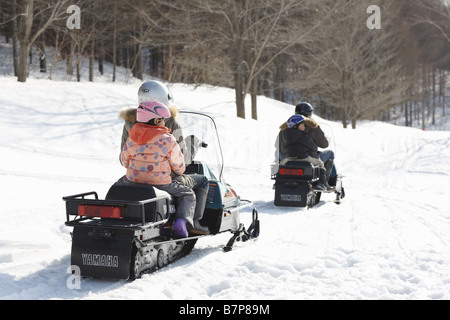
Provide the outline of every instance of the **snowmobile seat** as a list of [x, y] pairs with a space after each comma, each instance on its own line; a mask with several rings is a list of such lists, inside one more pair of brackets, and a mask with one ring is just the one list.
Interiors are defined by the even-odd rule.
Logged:
[[108, 191], [105, 199], [110, 200], [122, 200], [139, 201], [156, 197], [156, 194], [153, 187], [140, 187], [136, 186], [118, 185], [113, 185]]
[[284, 165], [280, 165], [278, 172], [275, 179], [286, 179], [307, 180], [311, 180], [313, 181], [318, 180], [319, 174], [319, 167], [315, 166], [310, 162], [303, 161], [289, 161]]
[[191, 174], [198, 174], [203, 175], [210, 180], [216, 180], [215, 176], [211, 171], [206, 163], [202, 161], [198, 161], [196, 160], [189, 164], [186, 168], [184, 174], [188, 175]]
[[187, 166], [185, 172], [185, 174], [203, 174], [203, 168], [200, 163], [196, 162], [193, 162]]
[[[150, 222], [154, 222], [168, 218], [173, 203], [172, 199], [168, 193], [150, 186], [140, 186], [118, 185], [114, 184], [109, 190], [104, 200], [117, 200], [134, 202], [143, 201], [156, 198], [160, 198], [158, 200], [144, 204], [145, 217], [145, 221]], [[138, 210], [126, 210], [124, 213], [124, 219], [138, 221], [142, 219], [142, 213]]]

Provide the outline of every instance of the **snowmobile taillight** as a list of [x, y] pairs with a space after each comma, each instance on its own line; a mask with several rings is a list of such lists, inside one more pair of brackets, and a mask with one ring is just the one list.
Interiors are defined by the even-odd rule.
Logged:
[[78, 208], [78, 213], [80, 216], [91, 217], [110, 218], [119, 219], [123, 219], [123, 207], [106, 206], [92, 205], [79, 205]]
[[280, 171], [280, 175], [287, 175], [302, 176], [303, 174], [303, 169], [293, 169], [281, 168]]

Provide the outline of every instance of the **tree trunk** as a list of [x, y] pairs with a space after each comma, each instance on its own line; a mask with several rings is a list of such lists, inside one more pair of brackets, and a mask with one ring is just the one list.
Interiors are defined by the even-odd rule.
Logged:
[[446, 80], [447, 82], [446, 76], [446, 72], [443, 68], [442, 73], [442, 82], [443, 90], [442, 113], [443, 111], [442, 116], [445, 117], [446, 113], [445, 111], [446, 107]]
[[31, 49], [29, 43], [27, 39], [23, 39], [20, 43], [20, 51], [19, 62], [18, 77], [18, 81], [21, 82], [26, 82], [26, 81], [28, 74], [28, 61], [29, 53]]
[[47, 63], [45, 47], [45, 34], [42, 34], [42, 38], [40, 42], [39, 42], [40, 60], [40, 72], [42, 73], [46, 73], [47, 71]]
[[55, 52], [52, 58], [50, 73], [48, 79], [51, 80], [52, 80], [53, 73], [56, 66], [57, 58], [58, 54], [60, 53], [59, 40], [59, 33], [56, 33], [55, 42]]
[[254, 77], [252, 81], [251, 88], [251, 105], [252, 119], [257, 120], [258, 120], [257, 110], [257, 106], [258, 82], [256, 77]]
[[20, 36], [20, 52], [19, 63], [18, 82], [26, 82], [28, 74], [28, 58], [31, 51], [30, 35], [33, 22], [33, 18], [34, 0], [27, 0], [25, 6], [25, 10], [23, 19], [24, 19], [20, 29], [21, 29]]
[[[73, 70], [74, 72], [73, 65], [73, 60], [75, 52], [75, 41], [73, 37], [71, 37], [70, 42], [70, 51], [68, 57], [66, 57], [66, 74], [70, 76], [73, 76]], [[71, 32], [78, 32], [75, 30]]]
[[90, 47], [89, 62], [89, 81], [92, 82], [94, 81], [94, 53], [95, 41], [93, 40], [92, 39]]
[[342, 115], [341, 113], [342, 119], [343, 128], [345, 128], [346, 129], [348, 125], [347, 118], [348, 120], [347, 106], [346, 106], [344, 101], [342, 101], [342, 105], [341, 109]]
[[80, 82], [81, 80], [81, 69], [80, 71], [81, 57], [80, 59], [81, 52], [79, 51], [81, 46], [77, 45], [78, 48], [76, 54], [76, 63], [75, 61], [76, 67], [76, 74], [77, 82]]
[[100, 45], [98, 59], [98, 69], [99, 73], [103, 76], [104, 72], [104, 58], [105, 52], [102, 38], [100, 41]]
[[[112, 50], [113, 54], [112, 59], [113, 65], [113, 69], [112, 82], [115, 82], [116, 78], [116, 74], [117, 58], [117, 54], [116, 37], [117, 39], [116, 25], [114, 21], [113, 41], [113, 45]], [[116, 11], [116, 6], [115, 9]]]
[[14, 75], [18, 77], [19, 67], [19, 60], [18, 39], [18, 20], [16, 6], [16, 0], [14, 0], [13, 3], [12, 13], [13, 15], [12, 26], [12, 30], [13, 50], [13, 57]]
[[242, 74], [238, 71], [235, 75], [235, 93], [236, 101], [237, 113], [237, 117], [239, 117], [245, 119], [245, 104], [243, 94], [243, 83]]
[[245, 119], [245, 106], [244, 85], [244, 72], [243, 68], [244, 56], [244, 41], [243, 37], [244, 29], [243, 21], [239, 19], [239, 15], [241, 14], [244, 9], [245, 3], [242, 1], [235, 0], [233, 3], [233, 8], [234, 14], [233, 18], [235, 19], [234, 24], [235, 30], [233, 36], [233, 38], [230, 43], [231, 47], [230, 49], [231, 55], [232, 66], [232, 70], [234, 73], [234, 79], [235, 93], [236, 99], [237, 117]]

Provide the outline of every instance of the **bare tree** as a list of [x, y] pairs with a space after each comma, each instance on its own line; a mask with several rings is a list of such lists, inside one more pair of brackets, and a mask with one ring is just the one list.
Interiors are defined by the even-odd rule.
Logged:
[[[170, 35], [169, 43], [174, 47], [182, 48], [183, 52], [182, 59], [192, 57], [185, 52], [195, 52], [197, 59], [190, 60], [191, 64], [196, 61], [195, 68], [202, 70], [203, 74], [213, 72], [217, 74], [216, 80], [220, 79], [219, 72], [227, 80], [231, 78], [231, 83], [235, 91], [237, 117], [245, 118], [245, 98], [250, 92], [255, 95], [258, 91], [259, 77], [282, 55], [297, 44], [307, 41], [311, 36], [313, 30], [318, 29], [321, 23], [319, 19], [312, 24], [301, 18], [307, 16], [308, 11], [314, 11], [318, 1], [308, 0], [283, 0], [279, 1], [261, 0], [250, 1], [234, 0], [215, 1], [207, 0], [175, 1], [159, 0], [157, 6], [154, 1], [151, 10], [139, 10], [148, 25], [147, 42], [158, 40], [156, 33], [161, 32]], [[256, 118], [256, 99], [252, 99], [253, 103], [253, 117]], [[208, 68], [213, 60], [217, 67]], [[207, 70], [205, 66], [205, 61], [209, 62]], [[332, 7], [329, 14], [333, 13]], [[211, 53], [216, 55], [211, 57]]]
[[[406, 113], [409, 108], [409, 113], [405, 115], [405, 124], [412, 125], [413, 120], [421, 121], [421, 124], [424, 128], [426, 121], [431, 120], [431, 124], [435, 123], [437, 105], [441, 104], [444, 115], [445, 113], [445, 77], [442, 76], [445, 71], [450, 69], [450, 43], [449, 39], [450, 31], [450, 13], [447, 0], [447, 4], [440, 0], [425, 0], [421, 1], [413, 0], [410, 1], [402, 0], [402, 18], [407, 24], [410, 30], [409, 41], [415, 45], [418, 52], [418, 56], [414, 63], [409, 65], [420, 75], [420, 83], [416, 86], [411, 88], [411, 92], [414, 92], [416, 101], [410, 104], [408, 109], [404, 108]], [[435, 90], [438, 85], [440, 90]], [[436, 95], [439, 95], [439, 99], [436, 99]]]
[[414, 8], [413, 9], [410, 18], [412, 25], [423, 24], [430, 26], [434, 29], [450, 44], [450, 2], [443, 0], [410, 0], [408, 5]]
[[396, 15], [396, 7], [387, 1], [380, 2], [382, 12], [383, 22], [381, 29], [371, 30], [367, 27], [367, 9], [373, 1], [368, 0], [352, 1], [339, 0], [334, 3], [338, 5], [338, 14], [329, 19], [316, 34], [316, 41], [304, 48], [304, 67], [298, 78], [298, 82], [307, 92], [311, 92], [323, 102], [339, 110], [344, 128], [350, 122], [355, 129], [357, 120], [366, 119], [400, 104], [409, 85], [405, 76], [404, 67], [399, 58], [402, 43], [399, 31], [400, 27], [398, 22], [391, 15]]
[[[68, 0], [55, 0], [50, 2], [48, 1], [28, 0], [20, 1], [17, 19], [19, 19], [19, 30], [20, 54], [18, 68], [18, 81], [25, 82], [28, 75], [28, 59], [32, 46], [35, 42], [42, 34], [46, 30], [58, 19], [62, 19], [66, 14]], [[38, 18], [41, 22], [39, 28], [33, 29]]]
[[[389, 116], [387, 111], [397, 105], [403, 105], [408, 123], [420, 115], [435, 117], [435, 103], [445, 104], [445, 73], [450, 67], [450, 31], [449, 8], [440, 0], [354, 0], [252, 0], [188, 0], [112, 0], [51, 0], [14, 0], [0, 5], [0, 27], [21, 44], [12, 47], [20, 49], [17, 71], [18, 81], [26, 81], [28, 70], [28, 59], [31, 47], [44, 39], [47, 45], [53, 41], [67, 62], [67, 71], [70, 75], [76, 58], [77, 78], [80, 79], [79, 64], [81, 55], [89, 56], [90, 62], [89, 80], [93, 80], [94, 60], [99, 58], [99, 67], [103, 59], [128, 68], [134, 76], [143, 79], [145, 72], [172, 82], [201, 83], [232, 87], [235, 91], [236, 115], [242, 118], [246, 117], [245, 98], [251, 94], [251, 118], [258, 119], [257, 95], [262, 93], [286, 102], [293, 102], [297, 99], [310, 99], [320, 104], [329, 116], [341, 118], [345, 128], [350, 122], [355, 128], [357, 120]], [[66, 11], [67, 7], [74, 4], [79, 5], [83, 13], [82, 30], [68, 30], [65, 23], [69, 15]], [[366, 23], [369, 16], [367, 8], [375, 4], [381, 8], [381, 29], [370, 30]], [[38, 45], [43, 49], [44, 41]], [[429, 100], [423, 94], [429, 94]]]

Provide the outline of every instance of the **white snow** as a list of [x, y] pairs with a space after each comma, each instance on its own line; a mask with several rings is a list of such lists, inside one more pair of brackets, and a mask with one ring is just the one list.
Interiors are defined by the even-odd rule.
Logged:
[[[125, 106], [135, 106], [139, 81], [132, 79], [110, 83], [107, 75], [93, 83], [43, 79], [35, 71], [26, 83], [20, 83], [11, 75], [0, 76], [0, 220], [0, 299], [161, 299], [232, 300], [336, 299], [450, 299], [450, 212], [448, 187], [450, 171], [450, 131], [425, 131], [369, 121], [359, 123], [356, 130], [342, 128], [341, 124], [316, 118], [327, 133], [332, 137], [338, 171], [342, 174], [346, 197], [341, 205], [333, 204], [334, 194], [323, 195], [321, 203], [312, 209], [274, 207], [270, 168], [278, 126], [292, 114], [294, 107], [263, 97], [258, 98], [260, 121], [235, 118], [234, 93], [231, 89], [175, 84], [170, 87], [179, 109], [206, 112], [216, 119], [224, 154], [225, 178], [243, 198], [252, 200], [258, 209], [261, 226], [260, 238], [254, 242], [238, 243], [231, 252], [225, 253], [222, 248], [232, 234], [227, 233], [200, 239], [190, 255], [158, 271], [132, 282], [82, 279], [79, 290], [68, 287], [72, 228], [65, 226], [65, 205], [62, 196], [95, 190], [103, 198], [108, 189], [125, 171], [118, 161], [122, 123], [118, 118], [118, 111]], [[241, 219], [248, 226], [251, 211], [244, 211]]]

